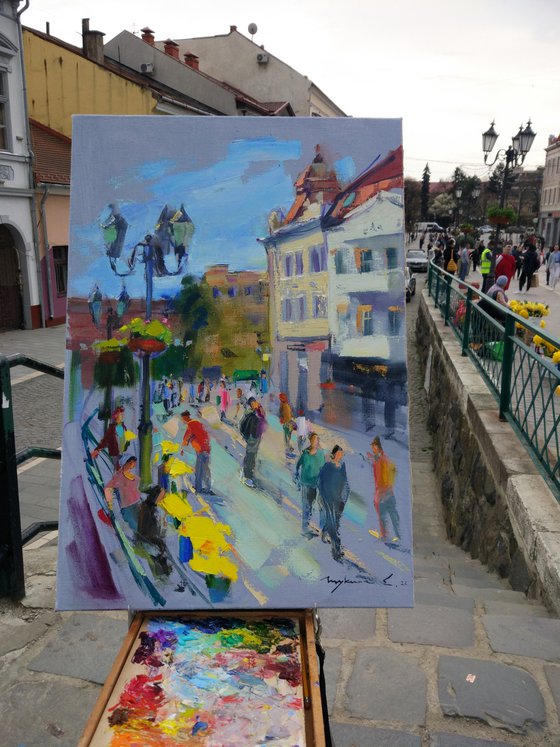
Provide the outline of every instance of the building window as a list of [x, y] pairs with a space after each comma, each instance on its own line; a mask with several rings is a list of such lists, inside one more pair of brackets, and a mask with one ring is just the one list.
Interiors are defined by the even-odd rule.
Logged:
[[372, 250], [371, 249], [367, 250], [363, 250], [361, 254], [361, 258], [360, 271], [362, 273], [368, 273], [373, 271], [373, 263]]
[[282, 321], [287, 322], [292, 321], [292, 299], [282, 299]]
[[67, 275], [68, 253], [68, 246], [53, 246], [52, 248], [54, 265], [55, 279], [57, 295], [60, 296], [66, 296], [67, 292]]
[[236, 296], [236, 290], [235, 286], [230, 286], [228, 289], [228, 297], [232, 298]]
[[297, 301], [298, 321], [303, 321], [306, 317], [306, 301], [305, 296], [298, 296]]
[[397, 248], [391, 247], [386, 249], [387, 265], [388, 269], [396, 269], [398, 266], [398, 257]]
[[212, 295], [214, 299], [219, 297], [221, 294], [218, 287], [214, 286], [212, 289]]
[[335, 268], [336, 274], [345, 274], [346, 272], [344, 260], [344, 254], [343, 250], [336, 250], [335, 259]]
[[365, 336], [369, 336], [373, 334], [373, 324], [372, 311], [368, 310], [363, 312], [362, 321], [362, 334]]
[[9, 126], [8, 93], [8, 82], [6, 73], [0, 71], [0, 150], [10, 150]]
[[291, 254], [286, 254], [284, 258], [285, 268], [285, 276], [290, 278], [293, 274], [293, 255]]
[[326, 271], [327, 267], [327, 256], [326, 247], [323, 245], [319, 245], [310, 248], [309, 254], [310, 262], [310, 272], [314, 273], [319, 272]]
[[302, 251], [298, 251], [295, 255], [295, 275], [303, 275], [303, 253]]
[[327, 298], [325, 295], [315, 294], [313, 296], [313, 318], [327, 318]]

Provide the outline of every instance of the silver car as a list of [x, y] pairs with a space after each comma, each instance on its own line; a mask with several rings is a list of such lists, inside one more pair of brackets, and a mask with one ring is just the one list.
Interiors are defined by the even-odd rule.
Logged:
[[412, 272], [428, 272], [428, 259], [426, 253], [420, 250], [409, 250], [406, 257], [406, 265]]

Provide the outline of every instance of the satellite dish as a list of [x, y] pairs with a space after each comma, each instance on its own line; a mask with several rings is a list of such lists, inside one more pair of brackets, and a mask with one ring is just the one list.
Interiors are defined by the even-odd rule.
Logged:
[[256, 24], [254, 23], [250, 23], [248, 27], [248, 32], [252, 35], [250, 36], [254, 36], [256, 33], [258, 29]]

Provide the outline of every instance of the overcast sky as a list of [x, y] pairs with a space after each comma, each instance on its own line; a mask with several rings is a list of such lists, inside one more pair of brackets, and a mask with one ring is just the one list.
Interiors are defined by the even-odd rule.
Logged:
[[552, 0], [472, 0], [460, 3], [443, 0], [393, 0], [383, 3], [372, 0], [285, 0], [275, 3], [252, 0], [213, 0], [207, 3], [169, 0], [160, 5], [150, 0], [32, 0], [22, 17], [23, 24], [42, 31], [49, 20], [51, 34], [76, 45], [81, 45], [81, 18], [90, 17], [90, 28], [104, 32], [106, 42], [125, 29], [134, 33], [147, 25], [154, 30], [157, 40], [226, 34], [232, 24], [248, 37], [248, 23], [258, 24], [254, 41], [313, 81], [349, 115], [357, 117], [403, 117], [406, 176], [420, 177], [427, 161], [434, 179], [449, 177], [456, 166], [483, 178], [488, 174], [481, 148], [481, 134], [495, 117], [499, 147], [507, 147], [513, 134], [531, 118], [537, 137], [524, 165], [529, 168], [544, 164], [548, 135], [560, 133], [560, 55], [558, 49], [560, 2]]

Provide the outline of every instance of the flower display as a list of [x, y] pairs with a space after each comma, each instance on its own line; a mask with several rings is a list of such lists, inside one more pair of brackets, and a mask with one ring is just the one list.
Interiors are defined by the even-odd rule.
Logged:
[[541, 302], [523, 301], [519, 301], [514, 299], [509, 302], [509, 307], [513, 312], [526, 319], [530, 318], [541, 318], [549, 315], [549, 306]]

